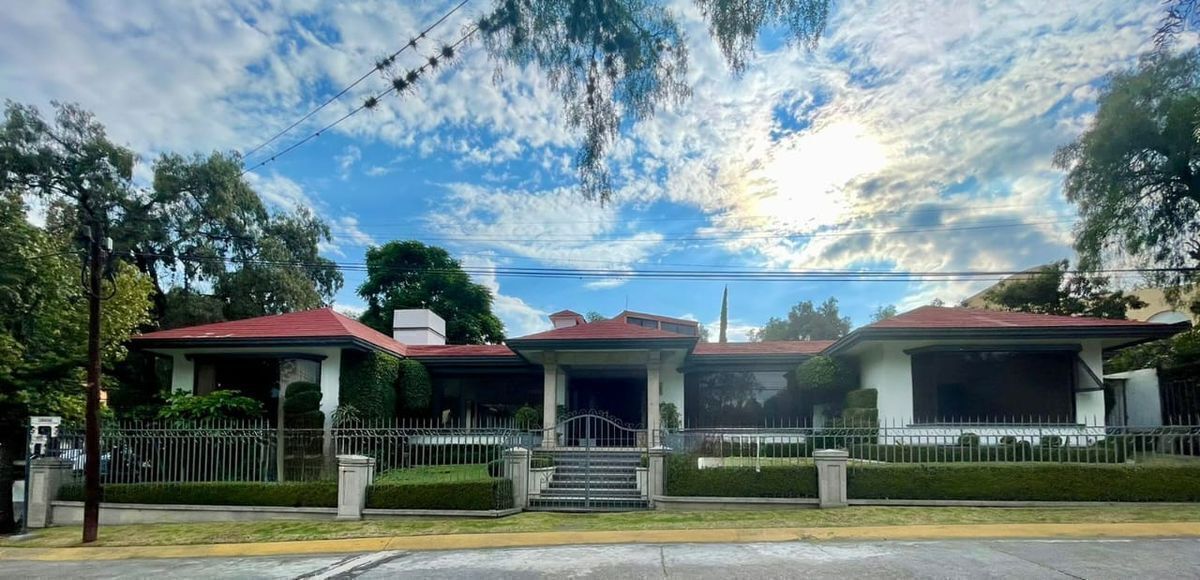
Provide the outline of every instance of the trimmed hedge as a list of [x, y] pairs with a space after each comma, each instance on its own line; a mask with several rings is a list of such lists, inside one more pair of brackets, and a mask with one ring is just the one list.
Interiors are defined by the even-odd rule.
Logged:
[[752, 467], [733, 467], [698, 469], [695, 456], [671, 456], [667, 458], [665, 490], [667, 496], [694, 497], [754, 497], [809, 498], [817, 497], [817, 477], [815, 465], [780, 466], [765, 466], [757, 470]]
[[811, 457], [814, 448], [813, 441], [788, 443], [758, 443], [751, 440], [744, 442], [726, 442], [722, 445], [718, 442], [704, 442], [700, 447], [698, 454], [709, 457], [757, 457], [780, 458], [794, 458]]
[[845, 408], [850, 409], [876, 409], [877, 405], [878, 393], [877, 389], [869, 388], [864, 388], [848, 391], [845, 396]]
[[991, 445], [983, 446], [961, 445], [957, 446], [927, 445], [899, 445], [857, 444], [847, 446], [852, 458], [898, 463], [952, 462], [1053, 462], [1076, 463], [1124, 463], [1128, 454], [1124, 446], [1061, 447], [1037, 446], [1023, 441], [1013, 445]]
[[371, 485], [367, 491], [367, 507], [385, 509], [424, 509], [479, 510], [506, 509], [513, 507], [513, 496], [512, 483], [509, 479], [494, 478], [465, 481], [426, 483], [395, 483]]
[[1081, 501], [1200, 501], [1200, 470], [1194, 467], [1164, 466], [1067, 465], [1041, 464], [1012, 465], [914, 465], [864, 466], [848, 470], [848, 497], [855, 499], [973, 500]]
[[351, 406], [358, 410], [362, 419], [372, 420], [396, 418], [396, 386], [400, 361], [395, 357], [375, 352], [370, 352], [360, 356], [346, 355], [342, 361], [339, 399], [341, 404]]
[[[107, 484], [103, 486], [102, 501], [114, 503], [207, 505], [294, 507], [337, 507], [337, 483], [330, 481], [313, 482], [219, 482]], [[83, 487], [79, 484], [69, 484], [60, 488], [58, 499], [66, 501], [83, 501]]]

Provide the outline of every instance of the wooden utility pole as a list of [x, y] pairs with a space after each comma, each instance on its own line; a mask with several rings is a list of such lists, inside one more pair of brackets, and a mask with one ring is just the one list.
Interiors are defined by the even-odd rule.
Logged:
[[101, 224], [85, 207], [85, 212], [93, 222], [88, 225], [88, 263], [87, 290], [89, 318], [87, 343], [88, 355], [87, 368], [85, 442], [84, 495], [83, 544], [97, 540], [101, 489], [100, 482], [100, 400], [101, 378], [100, 334], [101, 328], [101, 291], [104, 245]]

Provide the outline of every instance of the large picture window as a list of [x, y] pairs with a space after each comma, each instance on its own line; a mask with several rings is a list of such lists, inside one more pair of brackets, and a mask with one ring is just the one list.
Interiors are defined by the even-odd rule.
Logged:
[[1027, 421], [1075, 422], [1075, 353], [1067, 351], [996, 351], [913, 353], [912, 358], [914, 421], [920, 423], [953, 422], [996, 422], [1007, 423]]
[[781, 419], [793, 419], [799, 415], [799, 398], [795, 389], [789, 389], [786, 373], [779, 371], [742, 371], [738, 372], [693, 372], [685, 375], [685, 422], [688, 427], [745, 427], [762, 426]]

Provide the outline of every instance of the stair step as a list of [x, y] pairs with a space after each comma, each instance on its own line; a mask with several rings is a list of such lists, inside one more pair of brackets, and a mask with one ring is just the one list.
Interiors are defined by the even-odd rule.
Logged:
[[580, 497], [603, 498], [615, 498], [622, 499], [643, 497], [640, 491], [635, 488], [631, 489], [600, 489], [594, 488], [590, 489], [580, 488], [547, 488], [541, 492], [540, 496], [544, 498], [549, 497]]
[[588, 482], [575, 481], [571, 482], [551, 482], [546, 489], [560, 490], [558, 489], [587, 489], [604, 491], [613, 490], [636, 490], [638, 489], [635, 483], [610, 482]]

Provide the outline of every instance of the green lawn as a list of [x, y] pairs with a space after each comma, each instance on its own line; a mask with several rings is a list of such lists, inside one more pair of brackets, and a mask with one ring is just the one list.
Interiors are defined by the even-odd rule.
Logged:
[[[859, 507], [831, 510], [806, 509], [753, 511], [658, 512], [594, 513], [583, 514], [528, 512], [500, 519], [409, 518], [348, 522], [320, 521], [314, 522], [250, 522], [101, 526], [98, 546], [168, 545], [278, 541], [465, 533], [612, 530], [647, 530], [725, 528], [826, 527], [935, 524], [1183, 522], [1200, 521], [1200, 505], [1181, 507], [1140, 507], [1130, 506], [1075, 508], [949, 508]], [[0, 546], [59, 547], [79, 545], [79, 527], [64, 527], [36, 531], [31, 539], [16, 541], [0, 538]]]
[[375, 478], [375, 483], [430, 483], [450, 481], [461, 481], [485, 479], [490, 479], [486, 464], [470, 464], [466, 465], [455, 465], [421, 466], [386, 471]]

